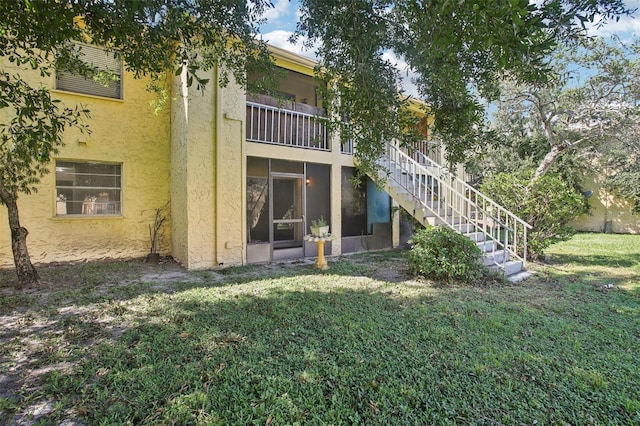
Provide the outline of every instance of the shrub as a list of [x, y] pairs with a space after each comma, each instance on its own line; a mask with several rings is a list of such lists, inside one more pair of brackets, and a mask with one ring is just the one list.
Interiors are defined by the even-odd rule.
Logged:
[[528, 223], [534, 228], [527, 234], [528, 250], [528, 258], [537, 260], [543, 253], [544, 249], [556, 242], [568, 239], [576, 232], [567, 224], [585, 211], [584, 197], [564, 181], [560, 176], [553, 174], [545, 174], [535, 180], [531, 180], [532, 172], [521, 172], [517, 173], [500, 173], [486, 178], [481, 186], [481, 191]]
[[443, 227], [428, 227], [416, 231], [411, 240], [413, 246], [409, 254], [410, 268], [411, 272], [434, 280], [451, 282], [455, 281], [470, 283], [483, 276], [485, 269], [481, 262], [481, 251], [473, 241], [449, 228]]

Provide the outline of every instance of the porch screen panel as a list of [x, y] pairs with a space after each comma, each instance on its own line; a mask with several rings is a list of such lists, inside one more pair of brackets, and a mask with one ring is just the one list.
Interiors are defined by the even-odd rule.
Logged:
[[307, 195], [307, 207], [306, 211], [307, 215], [306, 221], [307, 225], [306, 233], [310, 233], [310, 226], [313, 220], [323, 217], [330, 226], [331, 211], [330, 207], [331, 199], [330, 174], [331, 170], [329, 165], [318, 164], [314, 163], [307, 163], [307, 181], [306, 185]]
[[283, 173], [304, 174], [304, 163], [302, 162], [272, 159], [271, 161], [272, 171], [274, 172]]
[[363, 181], [357, 188], [353, 186], [351, 179], [354, 175], [355, 169], [350, 167], [342, 167], [341, 187], [342, 191], [341, 211], [342, 217], [342, 236], [356, 236], [368, 234], [367, 223], [366, 185]]
[[246, 204], [247, 210], [246, 214], [247, 226], [247, 243], [269, 242], [269, 202], [268, 179], [268, 160], [260, 158], [250, 157], [247, 160], [247, 171]]
[[368, 229], [369, 233], [372, 233], [373, 223], [387, 223], [391, 221], [391, 198], [386, 192], [378, 188], [376, 184], [371, 180], [367, 178], [366, 180], [367, 194], [367, 215]]

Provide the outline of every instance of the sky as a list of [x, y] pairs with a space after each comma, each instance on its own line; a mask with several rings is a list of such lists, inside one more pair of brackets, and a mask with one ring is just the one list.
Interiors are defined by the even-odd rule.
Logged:
[[[297, 44], [292, 44], [289, 39], [295, 30], [299, 15], [299, 0], [273, 0], [274, 7], [267, 10], [264, 16], [266, 23], [261, 26], [262, 39], [270, 44], [315, 60], [315, 53], [313, 49], [308, 49], [303, 46], [304, 39], [299, 40]], [[612, 21], [601, 27], [593, 26], [589, 28], [589, 34], [605, 37], [617, 35], [624, 41], [629, 41], [635, 37], [640, 37], [640, 0], [627, 0], [626, 5], [631, 9], [637, 9], [633, 16], [623, 17], [617, 21]], [[405, 76], [402, 83], [405, 93], [419, 98], [415, 85], [411, 82], [411, 72], [405, 61], [388, 52], [385, 57], [400, 69]]]
[[[289, 51], [297, 53], [312, 59], [316, 58], [313, 50], [305, 50], [301, 42], [294, 45], [289, 42], [289, 37], [294, 33], [299, 14], [299, 2], [296, 0], [274, 0], [274, 7], [268, 10], [265, 15], [267, 23], [261, 27], [262, 39], [275, 46], [283, 48]], [[638, 9], [633, 17], [623, 17], [617, 22], [611, 22], [603, 27], [599, 28], [594, 27], [590, 28], [590, 34], [606, 37], [616, 34], [624, 40], [629, 40], [634, 37], [640, 36], [640, 0], [629, 0], [625, 2], [628, 7], [632, 9]]]

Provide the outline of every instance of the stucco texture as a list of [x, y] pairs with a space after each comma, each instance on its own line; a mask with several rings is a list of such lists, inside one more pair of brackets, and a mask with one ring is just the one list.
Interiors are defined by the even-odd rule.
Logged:
[[[21, 195], [18, 201], [22, 225], [30, 231], [27, 241], [32, 261], [36, 263], [69, 262], [104, 259], [141, 257], [149, 252], [150, 245], [148, 225], [153, 221], [154, 209], [168, 203], [170, 175], [169, 112], [167, 108], [155, 116], [150, 101], [156, 96], [146, 90], [147, 81], [135, 79], [126, 72], [123, 76], [123, 101], [54, 91], [53, 95], [69, 107], [81, 105], [91, 110], [91, 117], [83, 120], [90, 127], [91, 134], [82, 134], [74, 128], [64, 134], [65, 145], [55, 157], [56, 160], [120, 163], [122, 176], [122, 214], [115, 216], [56, 216], [56, 196], [54, 164], [50, 168], [51, 172], [43, 178], [35, 194]], [[4, 267], [13, 265], [6, 208], [1, 207], [0, 213], [4, 219], [0, 227], [0, 266]], [[170, 253], [170, 226], [162, 228], [159, 248], [161, 253]], [[31, 73], [34, 81], [53, 88], [54, 78], [43, 80]]]
[[[244, 153], [245, 94], [241, 86], [231, 83], [222, 89], [213, 83], [202, 92], [186, 85], [186, 75], [175, 76], [174, 85], [175, 99], [172, 106], [171, 124], [172, 144], [172, 180], [171, 184], [173, 252], [174, 258], [190, 269], [199, 269], [243, 264], [245, 259], [244, 248], [244, 213], [245, 162]], [[216, 71], [202, 76], [217, 82]]]

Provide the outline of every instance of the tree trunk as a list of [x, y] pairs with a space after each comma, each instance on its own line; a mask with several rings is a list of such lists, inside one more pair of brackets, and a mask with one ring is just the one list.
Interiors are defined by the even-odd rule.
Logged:
[[28, 233], [27, 229], [20, 225], [18, 208], [16, 199], [9, 194], [4, 188], [0, 188], [0, 193], [3, 203], [6, 205], [7, 209], [12, 242], [12, 249], [16, 271], [18, 278], [18, 287], [21, 288], [27, 286], [39, 284], [39, 275], [30, 260], [27, 248], [26, 239]]
[[559, 145], [561, 146], [555, 145], [551, 149], [545, 156], [539, 165], [534, 174], [533, 179], [536, 179], [541, 176], [549, 169], [556, 159], [563, 151], [567, 149], [567, 145]]

